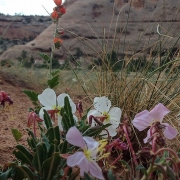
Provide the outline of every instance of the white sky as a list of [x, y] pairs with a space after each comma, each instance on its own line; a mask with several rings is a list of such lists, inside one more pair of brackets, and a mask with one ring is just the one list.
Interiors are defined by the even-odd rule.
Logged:
[[[47, 16], [48, 15], [46, 11], [47, 10], [50, 14], [53, 10], [53, 8], [57, 5], [55, 5], [53, 0], [0, 0], [0, 13], [12, 15], [15, 15], [15, 13], [23, 15], [43, 15]], [[65, 0], [63, 0], [64, 3]], [[43, 7], [44, 5], [45, 9]]]

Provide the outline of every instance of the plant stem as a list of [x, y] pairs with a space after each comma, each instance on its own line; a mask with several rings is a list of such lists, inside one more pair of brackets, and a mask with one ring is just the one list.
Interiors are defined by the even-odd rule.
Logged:
[[130, 141], [129, 137], [126, 126], [124, 123], [123, 126], [122, 125], [126, 138], [127, 141], [132, 155], [135, 166], [138, 166], [137, 157], [136, 159], [135, 153], [132, 147], [131, 141]]
[[[51, 54], [50, 58], [49, 71], [49, 79], [51, 79], [52, 73], [52, 62], [54, 55], [54, 49], [55, 51], [54, 42], [53, 45], [51, 47]], [[53, 36], [53, 41], [56, 36], [58, 24], [58, 20], [54, 23], [56, 24], [55, 29]]]

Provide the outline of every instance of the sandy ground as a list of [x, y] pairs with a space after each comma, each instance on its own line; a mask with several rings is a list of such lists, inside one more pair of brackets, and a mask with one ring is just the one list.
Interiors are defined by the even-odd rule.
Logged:
[[21, 144], [25, 144], [26, 142], [27, 137], [27, 133], [26, 129], [27, 125], [28, 109], [29, 107], [33, 107], [31, 102], [27, 96], [21, 91], [28, 88], [24, 87], [19, 83], [14, 82], [13, 79], [5, 78], [0, 75], [0, 90], [2, 90], [6, 92], [11, 98], [14, 104], [10, 106], [6, 106], [5, 108], [0, 107], [0, 164], [1, 166], [10, 161], [14, 159], [12, 152], [17, 143], [16, 142], [12, 134], [11, 129], [14, 128], [19, 130], [23, 135], [23, 136], [19, 142]]

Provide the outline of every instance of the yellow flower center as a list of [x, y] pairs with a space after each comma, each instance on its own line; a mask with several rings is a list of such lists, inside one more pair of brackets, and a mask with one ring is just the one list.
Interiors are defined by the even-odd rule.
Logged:
[[84, 154], [87, 160], [90, 161], [92, 160], [91, 155], [91, 151], [85, 148], [84, 150]]
[[106, 112], [103, 112], [103, 115], [105, 119], [103, 120], [107, 123], [108, 123], [110, 119], [110, 115]]

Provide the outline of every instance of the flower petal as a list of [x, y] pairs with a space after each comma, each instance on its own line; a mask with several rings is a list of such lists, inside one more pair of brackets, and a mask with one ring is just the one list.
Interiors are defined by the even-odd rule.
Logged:
[[72, 155], [67, 158], [67, 165], [71, 167], [78, 165], [85, 157], [83, 152], [76, 152], [76, 153]]
[[83, 140], [84, 139], [88, 150], [91, 151], [91, 157], [95, 160], [96, 160], [98, 149], [99, 143], [92, 138], [87, 136], [83, 136]]
[[60, 115], [58, 115], [58, 125], [60, 130], [63, 131], [62, 120], [62, 116]]
[[[151, 139], [150, 132], [150, 128], [147, 132], [147, 137], [143, 139], [144, 143], [145, 143], [149, 142], [150, 137]], [[150, 143], [150, 144], [151, 144], [152, 143]]]
[[74, 126], [75, 127], [71, 127], [68, 131], [66, 135], [66, 140], [71, 144], [82, 148], [83, 150], [86, 146], [84, 140], [81, 134], [78, 129]]
[[118, 127], [120, 123], [120, 120], [122, 112], [120, 108], [116, 107], [114, 107], [109, 111], [110, 119], [109, 123], [110, 123], [115, 126]]
[[149, 126], [150, 126], [153, 120], [151, 117], [149, 113], [149, 111], [145, 110], [141, 112], [136, 115], [132, 122], [132, 123], [139, 131], [143, 131], [145, 129]]
[[89, 163], [85, 156], [83, 152], [76, 152], [76, 153], [72, 155], [67, 158], [67, 165], [71, 167], [76, 166], [76, 165], [79, 166], [80, 170], [80, 175], [83, 176], [84, 176], [84, 172], [88, 173], [89, 171]]
[[58, 106], [63, 107], [64, 107], [64, 98], [67, 96], [69, 100], [70, 105], [72, 109], [72, 111], [73, 115], [76, 111], [76, 106], [68, 94], [64, 93], [60, 94], [57, 98], [58, 104]]
[[95, 97], [94, 100], [94, 108], [100, 112], [103, 113], [104, 112], [108, 112], [111, 106], [111, 102], [107, 97], [103, 96], [104, 97]]
[[104, 180], [103, 173], [102, 175], [102, 170], [95, 161], [91, 161], [89, 164], [90, 174], [95, 177], [99, 179]]
[[[91, 115], [95, 117], [102, 117], [102, 114], [96, 110], [90, 110], [87, 115], [88, 123], [90, 123], [89, 118]], [[91, 127], [97, 126], [96, 125], [97, 123], [92, 119]]]
[[[112, 125], [106, 128], [108, 131], [110, 136], [112, 137], [116, 136], [117, 132], [116, 131], [116, 127]], [[104, 135], [103, 137], [105, 137]]]
[[178, 131], [173, 127], [167, 123], [161, 123], [166, 126], [166, 127], [163, 133], [166, 138], [171, 140], [172, 139], [178, 134]]
[[41, 93], [43, 94], [38, 95], [38, 98], [41, 104], [46, 107], [50, 107], [52, 108], [56, 107], [56, 95], [53, 89], [48, 88], [46, 89]]
[[150, 112], [150, 114], [153, 119], [153, 120], [157, 120], [161, 122], [162, 122], [163, 119], [165, 115], [169, 113], [170, 112], [169, 109], [168, 109], [162, 104], [160, 103], [154, 107]]

